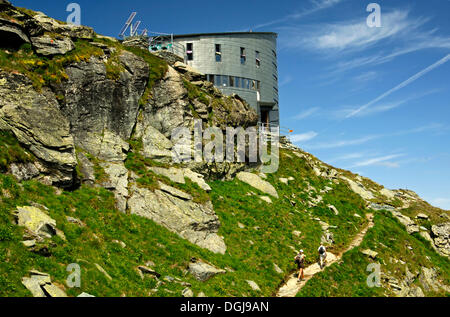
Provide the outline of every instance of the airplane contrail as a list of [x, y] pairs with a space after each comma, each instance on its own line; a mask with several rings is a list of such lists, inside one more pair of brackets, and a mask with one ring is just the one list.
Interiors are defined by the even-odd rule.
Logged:
[[406, 86], [415, 81], [434, 69], [444, 64], [450, 60], [450, 53], [443, 58], [414, 75], [400, 84], [393, 88], [366, 104], [357, 109], [345, 117], [347, 119], [354, 116], [372, 105], [388, 96], [394, 92]]

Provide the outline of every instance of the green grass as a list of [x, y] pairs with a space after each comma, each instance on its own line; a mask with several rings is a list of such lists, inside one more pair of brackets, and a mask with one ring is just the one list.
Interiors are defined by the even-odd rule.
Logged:
[[[386, 211], [376, 212], [374, 220], [375, 226], [368, 231], [361, 245], [344, 254], [342, 261], [334, 264], [315, 276], [305, 285], [297, 296], [314, 297], [332, 296], [347, 297], [396, 295], [387, 289], [382, 288], [371, 288], [367, 286], [366, 281], [369, 274], [366, 270], [368, 263], [380, 263], [382, 272], [386, 272], [400, 280], [404, 279], [405, 267], [401, 262], [395, 263], [391, 258], [401, 260], [407, 264], [409, 271], [419, 273], [422, 267], [438, 268], [444, 283], [448, 285], [450, 281], [450, 263], [447, 258], [439, 256], [432, 248], [427, 241], [418, 235], [409, 235], [401, 224]], [[378, 252], [377, 260], [371, 260], [359, 251], [369, 249]], [[427, 296], [449, 296], [450, 294], [429, 292], [422, 288]], [[412, 247], [411, 251], [408, 246]]]
[[93, 56], [102, 56], [103, 52], [101, 49], [92, 45], [87, 41], [78, 39], [74, 43], [76, 48], [64, 55], [59, 55], [49, 58], [36, 55], [33, 51], [30, 44], [24, 44], [18, 51], [10, 52], [0, 48], [0, 68], [10, 72], [18, 72], [27, 76], [32, 82], [36, 90], [40, 91], [42, 87], [56, 84], [60, 84], [63, 80], [67, 80], [68, 76], [65, 72], [64, 67], [72, 63], [83, 61], [88, 61]]
[[36, 159], [32, 154], [22, 148], [19, 143], [15, 137], [11, 132], [5, 131], [0, 131], [0, 172], [7, 172], [8, 166], [12, 163], [22, 163], [32, 162]]

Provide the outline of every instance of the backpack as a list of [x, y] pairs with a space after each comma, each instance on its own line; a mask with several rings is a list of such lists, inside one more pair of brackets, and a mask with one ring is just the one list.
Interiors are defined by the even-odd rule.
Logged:
[[319, 254], [321, 254], [321, 255], [325, 253], [325, 249], [326, 248], [323, 247], [319, 248]]

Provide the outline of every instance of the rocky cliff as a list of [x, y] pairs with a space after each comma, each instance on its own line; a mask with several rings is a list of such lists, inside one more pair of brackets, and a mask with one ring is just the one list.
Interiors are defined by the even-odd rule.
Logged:
[[[365, 296], [398, 295], [402, 296], [441, 295], [448, 293], [450, 265], [449, 213], [429, 205], [412, 192], [404, 190], [389, 190], [363, 177], [331, 167], [287, 142], [282, 142], [280, 169], [274, 174], [261, 174], [257, 164], [231, 163], [172, 163], [172, 130], [181, 127], [193, 128], [195, 121], [199, 119], [203, 127], [248, 127], [257, 124], [257, 114], [238, 96], [226, 97], [200, 74], [169, 53], [154, 55], [138, 47], [139, 41], [119, 41], [96, 34], [91, 28], [66, 24], [50, 18], [42, 13], [14, 7], [8, 1], [0, 0], [0, 213], [0, 243], [3, 247], [0, 256], [0, 295], [28, 295], [41, 296], [78, 295], [78, 288], [71, 289], [64, 280], [65, 265], [79, 262], [87, 276], [82, 290], [98, 296], [169, 296], [174, 293], [188, 295], [193, 291], [208, 296], [238, 296], [273, 295], [284, 278], [292, 269], [291, 255], [301, 247], [312, 254], [320, 242], [326, 243], [333, 252], [340, 253], [367, 224], [366, 214], [375, 214], [374, 226], [360, 246], [369, 252], [351, 254], [353, 260], [336, 263], [323, 273], [329, 275], [321, 285], [322, 294], [308, 288], [317, 279], [312, 279], [302, 290], [302, 295]], [[383, 262], [383, 289], [368, 289], [363, 283], [366, 265], [375, 261]], [[360, 283], [361, 291], [352, 293], [344, 282], [336, 289], [334, 267], [358, 262], [358, 270], [348, 275], [348, 283]], [[398, 241], [385, 230], [386, 226], [403, 239]], [[105, 285], [99, 286], [96, 279], [105, 279]], [[370, 260], [365, 254], [378, 254]]]

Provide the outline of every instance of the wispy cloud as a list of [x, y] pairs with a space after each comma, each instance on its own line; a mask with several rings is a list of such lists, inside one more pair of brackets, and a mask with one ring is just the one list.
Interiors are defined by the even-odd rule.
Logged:
[[392, 155], [388, 155], [369, 159], [358, 162], [353, 165], [352, 168], [357, 167], [365, 167], [375, 165], [380, 165], [390, 167], [399, 167], [399, 164], [396, 162], [392, 162], [392, 160], [401, 157], [405, 155], [403, 154], [394, 154]]
[[298, 114], [293, 118], [296, 120], [302, 120], [307, 118], [315, 114], [319, 111], [320, 108], [318, 107], [314, 107], [305, 110]]
[[288, 75], [285, 76], [285, 77], [281, 79], [281, 80], [278, 84], [279, 87], [282, 87], [292, 82], [295, 79], [292, 76]]
[[290, 136], [290, 138], [291, 142], [296, 143], [301, 142], [305, 142], [313, 139], [318, 135], [316, 132], [312, 131], [301, 134], [295, 134]]
[[383, 134], [377, 134], [369, 135], [357, 138], [351, 139], [332, 141], [308, 145], [306, 147], [309, 149], [329, 149], [360, 145], [367, 143], [371, 141], [383, 138], [389, 137], [393, 137], [402, 136], [430, 131], [436, 131], [436, 132], [448, 129], [448, 127], [438, 123], [433, 123], [426, 125], [410, 129], [400, 130], [395, 132]]
[[311, 0], [312, 5], [308, 8], [302, 10], [302, 11], [295, 13], [286, 15], [286, 16], [253, 26], [250, 29], [254, 30], [271, 26], [288, 22], [288, 21], [297, 20], [315, 13], [332, 7], [345, 0]]
[[364, 105], [360, 107], [346, 116], [346, 118], [350, 118], [355, 116], [359, 113], [365, 110], [374, 104], [385, 98], [395, 92], [407, 86], [431, 71], [446, 63], [446, 62], [450, 60], [450, 54], [448, 54], [438, 61], [412, 76], [398, 85], [391, 89]]

